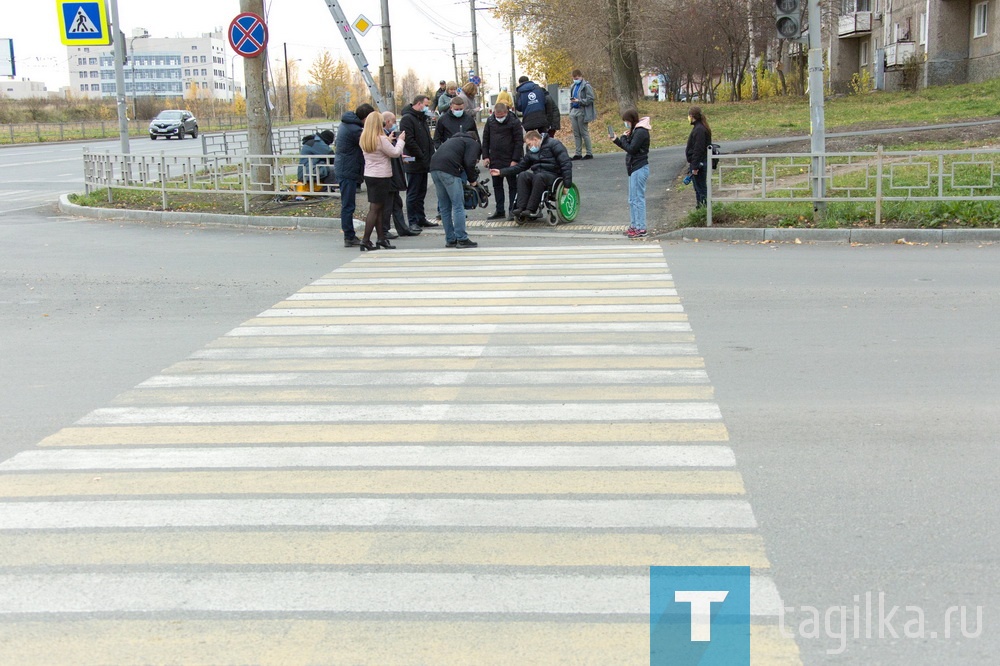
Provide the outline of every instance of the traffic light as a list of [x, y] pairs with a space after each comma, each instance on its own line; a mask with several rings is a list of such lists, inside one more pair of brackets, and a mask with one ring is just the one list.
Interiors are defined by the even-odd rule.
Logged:
[[775, 26], [779, 38], [792, 41], [800, 39], [802, 35], [801, 18], [801, 10], [802, 0], [775, 0], [775, 9], [776, 13]]

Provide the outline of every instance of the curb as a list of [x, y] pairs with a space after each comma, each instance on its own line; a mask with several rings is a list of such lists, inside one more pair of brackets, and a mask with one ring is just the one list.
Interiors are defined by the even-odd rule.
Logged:
[[891, 244], [901, 240], [912, 243], [1000, 242], [1000, 229], [822, 229], [790, 228], [740, 228], [692, 227], [673, 231], [663, 235], [664, 239], [674, 240], [776, 242], [791, 242], [795, 241], [872, 244]]
[[[300, 230], [341, 232], [340, 218], [311, 217], [307, 218], [295, 218], [272, 216], [255, 216], [208, 213], [189, 213], [170, 211], [156, 211], [103, 208], [77, 205], [70, 202], [66, 193], [59, 197], [59, 208], [61, 212], [74, 216], [100, 220], [142, 222], [164, 224], [226, 227], [263, 230]], [[481, 229], [472, 228], [471, 232], [490, 236], [591, 238], [616, 237], [620, 234], [608, 234], [560, 232], [556, 235], [549, 230]], [[425, 229], [423, 233], [429, 235], [444, 235], [443, 229]], [[294, 224], [280, 223], [294, 220]], [[356, 226], [360, 220], [355, 219]]]

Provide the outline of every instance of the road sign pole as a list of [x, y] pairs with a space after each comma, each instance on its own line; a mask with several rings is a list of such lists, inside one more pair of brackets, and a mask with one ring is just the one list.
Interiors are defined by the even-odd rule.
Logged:
[[117, 0], [110, 0], [112, 30], [118, 35], [114, 40], [114, 59], [116, 86], [117, 107], [122, 154], [129, 154], [130, 150], [124, 72], [124, 33], [120, 30]]
[[820, 0], [808, 0], [809, 37], [809, 49], [808, 54], [811, 138], [814, 208], [814, 222], [821, 222], [825, 216], [826, 204], [819, 200], [825, 197], [825, 144], [824, 71], [821, 31], [821, 15]]

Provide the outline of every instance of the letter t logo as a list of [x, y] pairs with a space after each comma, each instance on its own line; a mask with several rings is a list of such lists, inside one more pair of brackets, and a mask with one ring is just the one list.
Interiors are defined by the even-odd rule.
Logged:
[[716, 591], [676, 590], [674, 596], [674, 601], [678, 603], [691, 603], [691, 642], [711, 642], [711, 603], [716, 602], [721, 602], [725, 600], [729, 593], [725, 591]]

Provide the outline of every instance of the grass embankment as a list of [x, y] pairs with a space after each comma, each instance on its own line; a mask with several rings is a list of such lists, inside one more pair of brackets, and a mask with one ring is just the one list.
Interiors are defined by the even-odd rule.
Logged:
[[[946, 123], [1000, 117], [1000, 78], [982, 83], [928, 88], [915, 92], [890, 92], [875, 91], [868, 94], [841, 96], [828, 99], [825, 104], [825, 123], [827, 132]], [[703, 110], [713, 130], [713, 141], [720, 142], [769, 137], [803, 135], [809, 134], [809, 102], [807, 97], [784, 96], [752, 102], [719, 102], [712, 104], [697, 103]], [[690, 129], [687, 118], [688, 103], [642, 101], [640, 105], [640, 115], [650, 115], [652, 125], [651, 142], [653, 148], [682, 145], [686, 142]], [[622, 124], [616, 107], [603, 112], [591, 126], [596, 152], [613, 152], [619, 149], [608, 139], [604, 128], [608, 124], [621, 134]], [[566, 119], [564, 131], [573, 142]]]
[[[250, 197], [250, 215], [339, 218], [340, 212], [340, 199], [331, 197], [307, 197], [305, 201], [276, 201], [276, 195]], [[243, 195], [226, 193], [169, 192], [167, 210], [178, 212], [245, 215]], [[108, 201], [107, 189], [97, 190], [89, 194], [71, 194], [68, 200], [77, 205], [96, 207], [156, 211], [164, 210], [160, 191], [147, 191], [112, 188], [112, 202]]]
[[[826, 133], [893, 127], [930, 125], [1000, 118], [1000, 79], [981, 83], [929, 88], [914, 92], [881, 92], [835, 97], [825, 101]], [[728, 141], [809, 134], [809, 99], [804, 97], [780, 97], [751, 102], [700, 104], [713, 129], [713, 140], [724, 145]], [[713, 207], [713, 224], [723, 226], [849, 227], [874, 226], [874, 204], [865, 203], [829, 203], [825, 221], [815, 224], [809, 200], [783, 202], [719, 204]], [[994, 201], [977, 202], [885, 202], [882, 207], [882, 225], [892, 227], [1000, 227], [1000, 205]], [[911, 141], [898, 137], [860, 138], [845, 147], [828, 140], [828, 151], [875, 150], [878, 144], [891, 145], [891, 150], [935, 150], [976, 148], [996, 143], [996, 139], [985, 135], [969, 137], [959, 132], [934, 134], [935, 140]], [[690, 130], [687, 120], [688, 103], [656, 102], [645, 101], [640, 104], [640, 115], [650, 115], [652, 127], [651, 140], [653, 148], [684, 145]], [[616, 108], [601, 115], [592, 126], [596, 152], [610, 152], [620, 150], [607, 139], [604, 127], [607, 123], [621, 133], [621, 122]], [[704, 226], [705, 210], [693, 210], [667, 226]], [[679, 202], [693, 203], [694, 194], [678, 180], [676, 187]], [[999, 194], [1000, 188], [992, 188], [979, 194]]]

